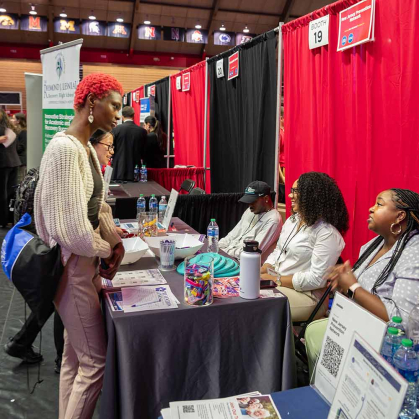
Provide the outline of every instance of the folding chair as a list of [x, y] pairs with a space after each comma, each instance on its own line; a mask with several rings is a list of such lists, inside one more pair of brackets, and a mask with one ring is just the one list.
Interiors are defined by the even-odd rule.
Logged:
[[204, 190], [198, 187], [194, 188], [190, 193], [190, 195], [204, 195], [207, 193]]
[[195, 185], [195, 181], [190, 179], [185, 179], [182, 183], [180, 188], [179, 191], [179, 192], [183, 190], [187, 192], [188, 193], [190, 193], [192, 189], [193, 189]]

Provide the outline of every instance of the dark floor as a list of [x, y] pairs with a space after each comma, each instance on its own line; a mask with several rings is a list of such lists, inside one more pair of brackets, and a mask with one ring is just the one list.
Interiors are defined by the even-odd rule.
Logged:
[[[21, 363], [19, 359], [8, 356], [3, 349], [4, 344], [8, 342], [8, 338], [14, 336], [20, 329], [24, 321], [25, 311], [23, 299], [0, 268], [0, 396], [0, 418], [5, 419], [58, 419], [58, 399], [59, 377], [54, 370], [55, 350], [53, 336], [53, 315], [43, 328], [42, 339], [42, 353], [44, 357], [40, 371], [42, 383], [37, 385], [33, 394], [29, 394], [37, 380], [38, 366], [27, 366]], [[0, 246], [8, 230], [0, 228]], [[35, 351], [39, 351], [39, 336], [35, 342]], [[99, 418], [97, 406], [94, 418]]]

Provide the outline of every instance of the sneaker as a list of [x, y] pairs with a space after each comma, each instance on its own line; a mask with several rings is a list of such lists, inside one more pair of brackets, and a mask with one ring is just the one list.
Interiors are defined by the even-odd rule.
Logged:
[[57, 356], [57, 358], [55, 360], [55, 367], [54, 369], [57, 374], [60, 374], [62, 361], [62, 358]]
[[35, 364], [43, 361], [43, 356], [39, 353], [35, 353], [32, 346], [28, 347], [17, 344], [12, 340], [4, 346], [4, 349], [7, 354], [13, 357], [20, 358], [24, 362], [30, 364]]

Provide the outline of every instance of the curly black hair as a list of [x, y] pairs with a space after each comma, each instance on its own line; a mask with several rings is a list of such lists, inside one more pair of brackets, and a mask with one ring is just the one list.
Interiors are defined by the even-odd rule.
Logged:
[[314, 225], [317, 221], [321, 220], [334, 226], [343, 236], [349, 228], [349, 216], [345, 202], [341, 192], [334, 179], [325, 173], [317, 172], [309, 172], [301, 175], [298, 180], [297, 195], [297, 200], [300, 214], [304, 222], [309, 226]]

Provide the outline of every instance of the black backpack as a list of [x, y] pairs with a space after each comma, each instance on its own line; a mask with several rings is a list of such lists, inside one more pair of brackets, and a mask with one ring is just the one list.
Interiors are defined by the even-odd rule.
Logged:
[[31, 223], [24, 229], [34, 232], [36, 232], [34, 220], [34, 201], [35, 191], [39, 178], [39, 168], [32, 168], [26, 175], [23, 180], [17, 188], [16, 192], [16, 196], [14, 204], [14, 225], [22, 218], [25, 213], [28, 213], [31, 217]]

